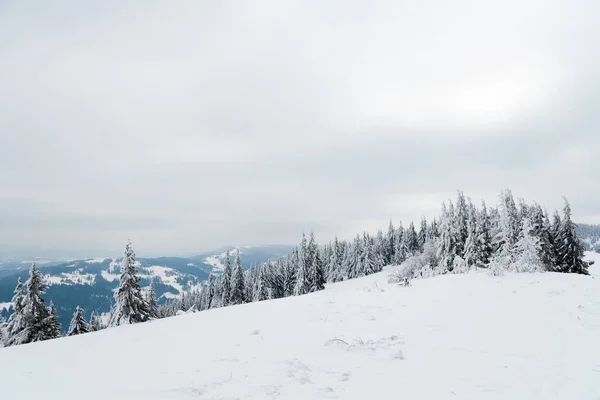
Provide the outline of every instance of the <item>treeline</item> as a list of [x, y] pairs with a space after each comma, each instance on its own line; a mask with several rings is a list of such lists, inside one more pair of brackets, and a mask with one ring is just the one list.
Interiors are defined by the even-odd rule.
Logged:
[[[498, 206], [488, 208], [484, 202], [478, 208], [460, 190], [455, 203], [450, 200], [442, 205], [441, 215], [431, 221], [421, 218], [418, 230], [412, 221], [405, 229], [401, 222], [395, 227], [391, 221], [386, 232], [379, 230], [375, 236], [365, 232], [350, 241], [336, 239], [320, 247], [311, 232], [308, 239], [303, 233], [301, 243], [286, 257], [253, 266], [247, 271], [243, 271], [239, 249], [232, 264], [229, 252], [225, 258], [222, 274], [217, 278], [212, 272], [200, 289], [185, 293], [180, 297], [161, 305], [157, 304], [153, 283], [145, 292], [141, 287], [131, 243], [127, 244], [121, 268], [120, 280], [108, 323], [104, 325], [97, 315], [92, 315], [88, 324], [80, 307], [75, 311], [67, 335], [75, 335], [126, 324], [138, 323], [188, 312], [193, 312], [264, 300], [302, 295], [323, 290], [327, 282], [337, 282], [364, 276], [381, 271], [385, 265], [400, 265], [393, 280], [424, 278], [447, 273], [466, 273], [474, 269], [486, 269], [496, 276], [506, 272], [554, 272], [588, 274], [588, 263], [583, 260], [584, 250], [571, 217], [571, 209], [566, 198], [562, 215], [555, 211], [551, 216], [538, 203], [528, 204], [520, 199], [517, 203], [509, 189], [501, 192]], [[13, 297], [14, 311], [7, 322], [0, 323], [0, 334], [6, 346], [57, 338], [61, 331], [53, 305], [46, 306], [41, 296], [46, 288], [41, 275], [33, 265], [26, 285], [19, 280]]]

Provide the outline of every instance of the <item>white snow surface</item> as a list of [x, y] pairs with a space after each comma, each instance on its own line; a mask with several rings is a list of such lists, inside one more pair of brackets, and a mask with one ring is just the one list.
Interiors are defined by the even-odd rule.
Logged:
[[595, 277], [553, 273], [515, 274], [493, 277], [483, 272], [464, 275], [446, 275], [414, 281], [409, 288], [386, 283], [391, 268], [379, 274], [331, 285], [325, 291], [304, 296], [218, 309], [45, 342], [0, 349], [0, 384], [3, 398], [36, 399], [200, 399], [526, 399], [600, 399], [600, 267], [594, 264]]
[[0, 311], [3, 311], [4, 309], [8, 310], [13, 305], [12, 302], [0, 302]]

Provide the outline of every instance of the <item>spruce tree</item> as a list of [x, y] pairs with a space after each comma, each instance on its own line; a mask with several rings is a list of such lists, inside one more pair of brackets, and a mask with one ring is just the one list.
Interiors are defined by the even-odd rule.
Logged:
[[392, 220], [390, 220], [387, 234], [386, 239], [385, 265], [393, 264], [394, 260], [396, 241], [396, 232], [392, 222]]
[[229, 305], [236, 305], [245, 303], [247, 299], [246, 298], [244, 274], [239, 249], [236, 252], [235, 260], [235, 264], [232, 275], [230, 296]]
[[588, 269], [589, 265], [584, 259], [584, 250], [582, 245], [577, 236], [576, 230], [576, 226], [571, 219], [571, 208], [569, 203], [566, 198], [564, 200], [565, 204], [563, 210], [563, 216], [558, 235], [559, 241], [559, 262], [560, 272], [565, 272], [589, 275]]
[[428, 232], [429, 230], [426, 218], [423, 216], [421, 220], [420, 231], [419, 229], [418, 237], [419, 251], [422, 252], [424, 248], [424, 245], [428, 237]]
[[458, 191], [458, 197], [453, 219], [455, 245], [455, 254], [465, 259], [465, 247], [469, 232], [468, 226], [469, 212], [467, 203], [464, 195], [462, 191]]
[[18, 345], [23, 343], [23, 333], [25, 328], [24, 305], [25, 291], [24, 284], [19, 276], [17, 285], [14, 291], [14, 295], [12, 299], [12, 303], [15, 311], [9, 317], [5, 330], [5, 334], [4, 345], [7, 346]]
[[102, 329], [102, 323], [99, 316], [94, 312], [92, 312], [90, 316], [89, 329], [90, 332], [93, 332], [98, 331]]
[[408, 249], [406, 247], [406, 242], [404, 236], [405, 236], [405, 232], [401, 222], [400, 222], [395, 234], [394, 253], [393, 261], [392, 262], [396, 265], [400, 265], [406, 260], [407, 256]]
[[154, 279], [151, 279], [150, 287], [149, 288], [148, 293], [148, 297], [147, 299], [150, 312], [150, 318], [154, 318], [152, 319], [158, 318], [158, 306], [156, 296]]
[[66, 336], [71, 336], [88, 333], [90, 330], [87, 322], [84, 315], [84, 310], [78, 306], [77, 306], [70, 323], [69, 329], [68, 330]]
[[283, 293], [284, 297], [294, 296], [295, 292], [297, 276], [297, 268], [299, 255], [298, 254], [298, 249], [296, 246], [293, 250], [290, 256], [287, 257], [283, 262], [283, 271], [282, 275], [283, 285]]
[[405, 247], [407, 251], [407, 257], [418, 254], [420, 252], [420, 248], [418, 235], [415, 229], [414, 223], [411, 221], [408, 228], [405, 233]]
[[308, 274], [308, 270], [309, 266], [308, 263], [309, 259], [308, 248], [305, 234], [303, 232], [301, 243], [298, 250], [297, 266], [296, 285], [294, 293], [296, 295], [302, 295], [308, 293], [309, 287]]
[[308, 249], [308, 257], [307, 261], [308, 265], [307, 288], [307, 293], [323, 290], [326, 282], [323, 262], [321, 259], [317, 244], [315, 239], [314, 232], [311, 232], [309, 242], [307, 247]]
[[121, 268], [121, 274], [119, 284], [114, 296], [115, 300], [115, 304], [111, 313], [111, 318], [109, 324], [110, 327], [119, 326], [125, 324], [131, 324], [149, 321], [151, 317], [150, 307], [143, 295], [140, 286], [141, 279], [138, 275], [136, 265], [135, 254], [131, 246], [130, 240], [126, 246]]
[[269, 293], [267, 284], [265, 278], [266, 272], [265, 274], [266, 265], [259, 265], [257, 268], [257, 274], [255, 282], [255, 287], [253, 293], [253, 301], [264, 301], [269, 299]]
[[57, 320], [55, 313], [55, 310], [46, 306], [41, 295], [45, 293], [47, 286], [44, 281], [41, 273], [36, 268], [33, 263], [29, 272], [29, 278], [26, 283], [27, 291], [23, 301], [23, 313], [25, 324], [25, 329], [23, 330], [22, 343], [29, 343], [53, 339], [59, 336], [60, 332], [56, 330]]
[[520, 237], [515, 246], [515, 260], [511, 270], [518, 272], [541, 272], [544, 268], [542, 261], [539, 256], [540, 248], [539, 238], [533, 235], [533, 228], [529, 218], [524, 218], [522, 225], [522, 230]]
[[343, 275], [342, 264], [343, 256], [339, 242], [337, 236], [336, 236], [332, 245], [332, 251], [327, 268], [328, 272], [327, 280], [330, 282], [337, 282], [343, 280]]
[[227, 250], [224, 262], [225, 262], [223, 272], [221, 283], [222, 291], [222, 306], [226, 306], [229, 305], [231, 289], [231, 285], [232, 269], [231, 265], [230, 254]]
[[62, 327], [60, 323], [58, 318], [58, 314], [55, 306], [52, 299], [48, 308], [50, 316], [47, 324], [48, 334], [49, 338], [57, 338], [61, 336], [62, 331]]

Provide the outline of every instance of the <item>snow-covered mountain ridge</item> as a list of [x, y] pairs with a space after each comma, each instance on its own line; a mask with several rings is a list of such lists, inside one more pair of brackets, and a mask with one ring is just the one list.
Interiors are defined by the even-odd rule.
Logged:
[[[85, 260], [74, 260], [66, 262], [51, 262], [38, 265], [49, 287], [46, 295], [48, 300], [53, 300], [56, 305], [63, 328], [67, 327], [73, 312], [77, 305], [81, 306], [89, 317], [92, 311], [100, 314], [108, 312], [113, 301], [113, 292], [119, 280], [121, 258], [94, 258]], [[138, 258], [138, 264], [142, 286], [149, 287], [151, 279], [155, 281], [157, 295], [159, 302], [179, 296], [184, 292], [192, 290], [208, 278], [210, 271], [220, 272], [227, 249], [233, 253], [238, 249], [242, 255], [243, 266], [248, 269], [252, 264], [283, 256], [291, 250], [291, 246], [274, 246], [232, 246], [201, 254], [192, 258], [170, 257], [148, 258]], [[7, 317], [12, 311], [10, 301], [13, 295], [15, 285], [19, 276], [25, 281], [28, 273], [29, 265], [19, 262], [0, 270], [0, 316]]]
[[67, 399], [84, 397], [90, 399], [333, 399], [399, 399], [600, 399], [600, 343], [597, 338], [600, 327], [600, 255], [587, 252], [587, 257], [598, 260], [590, 269], [592, 276], [553, 273], [511, 274], [495, 277], [483, 272], [441, 276], [413, 281], [409, 288], [387, 283], [391, 267], [378, 274], [330, 285], [324, 291], [302, 296], [217, 309], [51, 341], [0, 349], [0, 377], [3, 397], [30, 399]]

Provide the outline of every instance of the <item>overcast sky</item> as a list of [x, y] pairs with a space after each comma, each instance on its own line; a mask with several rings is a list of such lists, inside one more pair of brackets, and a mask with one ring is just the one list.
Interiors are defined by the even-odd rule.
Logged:
[[537, 201], [551, 209], [562, 206], [562, 195], [569, 197], [576, 221], [600, 223], [600, 26], [599, 0], [309, 1], [78, 1], [28, 2], [4, 0], [0, 6], [0, 245], [87, 250], [101, 255], [121, 251], [130, 236], [139, 256], [201, 251], [229, 244], [296, 243], [302, 231], [314, 230], [321, 242], [387, 226], [388, 219], [405, 221], [438, 215], [441, 202], [461, 189], [474, 200], [495, 203], [500, 189], [510, 187], [516, 196]]

